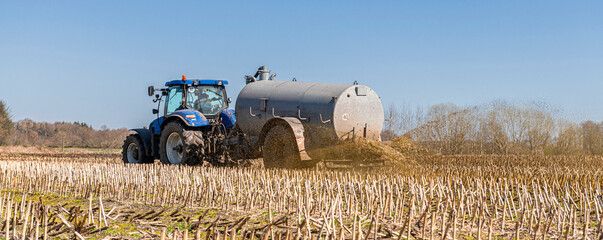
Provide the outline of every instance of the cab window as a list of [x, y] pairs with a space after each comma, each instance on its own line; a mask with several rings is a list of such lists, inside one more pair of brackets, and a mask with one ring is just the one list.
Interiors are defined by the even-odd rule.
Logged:
[[172, 113], [178, 109], [182, 104], [183, 97], [182, 86], [176, 85], [178, 86], [173, 86], [169, 87], [168, 98], [166, 105], [166, 114], [164, 115], [168, 115]]

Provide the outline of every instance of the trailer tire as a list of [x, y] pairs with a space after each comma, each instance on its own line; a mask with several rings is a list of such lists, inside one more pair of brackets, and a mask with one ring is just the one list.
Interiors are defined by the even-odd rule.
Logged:
[[263, 146], [263, 160], [265, 168], [297, 168], [301, 166], [301, 160], [295, 137], [292, 132], [283, 125], [276, 125], [270, 129], [266, 135]]
[[191, 130], [186, 130], [182, 125], [177, 122], [170, 122], [163, 129], [160, 139], [160, 159], [163, 164], [181, 164], [192, 165], [201, 163], [204, 151], [204, 139], [201, 131]]
[[140, 134], [132, 134], [125, 138], [122, 150], [122, 159], [125, 164], [132, 163], [154, 163], [154, 157], [145, 155], [145, 147], [139, 135]]

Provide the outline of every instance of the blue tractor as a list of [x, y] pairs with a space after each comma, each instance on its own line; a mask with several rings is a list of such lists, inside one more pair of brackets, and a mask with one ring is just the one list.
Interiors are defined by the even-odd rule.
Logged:
[[[187, 164], [192, 165], [207, 162], [217, 165], [239, 164], [231, 156], [224, 141], [233, 131], [236, 120], [233, 110], [228, 108], [231, 101], [227, 96], [225, 86], [229, 82], [222, 80], [205, 80], [195, 79], [189, 80], [183, 75], [182, 80], [167, 81], [164, 88], [156, 89], [150, 85], [148, 89], [148, 94], [155, 97], [153, 101], [158, 103], [158, 108], [152, 111], [158, 117], [146, 128], [132, 129], [134, 133], [128, 136], [124, 142], [122, 155], [124, 163], [153, 163], [155, 159], [159, 159], [164, 164]], [[162, 99], [166, 98], [163, 107], [163, 115], [159, 115]]]

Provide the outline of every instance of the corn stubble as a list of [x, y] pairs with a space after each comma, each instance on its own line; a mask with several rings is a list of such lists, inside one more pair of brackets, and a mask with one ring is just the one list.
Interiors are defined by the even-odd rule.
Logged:
[[[603, 205], [601, 182], [603, 178], [603, 156], [415, 156], [413, 166], [405, 168], [386, 167], [360, 170], [268, 170], [256, 168], [227, 168], [171, 166], [157, 164], [137, 165], [120, 165], [118, 156], [87, 154], [68, 156], [60, 154], [0, 154], [0, 187], [5, 191], [0, 197], [0, 217], [3, 237], [24, 239], [41, 238], [50, 234], [68, 234], [75, 238], [86, 238], [120, 221], [144, 221], [153, 223], [154, 213], [140, 213], [113, 217], [101, 204], [108, 200], [125, 204], [143, 204], [147, 206], [182, 206], [186, 209], [215, 209], [222, 212], [235, 213], [231, 219], [217, 217], [191, 216], [194, 220], [187, 220], [188, 227], [171, 231], [161, 228], [149, 230], [148, 238], [261, 239], [317, 239], [322, 237], [333, 239], [532, 239], [560, 238], [567, 239], [598, 239], [602, 237]], [[79, 210], [75, 213], [63, 206], [50, 206], [39, 203], [13, 200], [17, 194], [51, 194], [90, 201], [90, 209]], [[154, 222], [158, 226], [165, 226], [165, 222]], [[49, 217], [53, 219], [52, 224], [46, 223]]]

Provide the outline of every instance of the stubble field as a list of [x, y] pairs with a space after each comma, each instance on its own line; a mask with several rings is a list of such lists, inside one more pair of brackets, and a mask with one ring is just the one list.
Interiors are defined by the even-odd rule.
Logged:
[[601, 183], [603, 179], [603, 156], [411, 156], [415, 163], [409, 165], [388, 163], [385, 167], [362, 169], [336, 169], [268, 170], [260, 168], [227, 168], [172, 166], [158, 164], [124, 165], [117, 153], [0, 153], [0, 224], [2, 237], [13, 239], [54, 238], [95, 239], [113, 238], [130, 239], [269, 239], [388, 239], [539, 239], [552, 238], [575, 239], [597, 239], [602, 236], [603, 206]]

